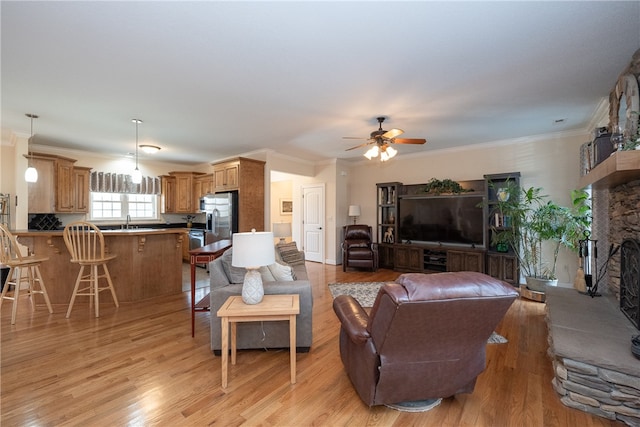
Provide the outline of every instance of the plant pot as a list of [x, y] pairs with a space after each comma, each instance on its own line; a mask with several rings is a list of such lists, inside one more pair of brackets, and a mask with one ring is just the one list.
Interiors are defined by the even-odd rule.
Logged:
[[558, 279], [545, 279], [527, 276], [525, 278], [527, 286], [530, 290], [541, 292], [545, 292], [547, 286], [557, 286]]

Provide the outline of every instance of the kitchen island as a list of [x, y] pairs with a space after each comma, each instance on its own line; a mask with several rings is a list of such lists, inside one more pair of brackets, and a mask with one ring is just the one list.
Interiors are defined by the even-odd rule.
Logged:
[[[151, 229], [137, 228], [139, 229], [104, 230], [106, 253], [118, 255], [115, 259], [109, 261], [107, 265], [120, 303], [130, 303], [160, 296], [182, 293], [182, 244], [188, 245], [188, 230], [181, 228]], [[65, 245], [62, 231], [29, 231], [12, 231], [20, 244], [28, 247], [31, 252], [40, 256], [46, 256], [50, 259], [42, 263], [40, 269], [52, 304], [69, 304], [75, 282], [80, 266], [70, 262], [70, 255]], [[112, 303], [111, 297], [101, 299], [106, 303]]]

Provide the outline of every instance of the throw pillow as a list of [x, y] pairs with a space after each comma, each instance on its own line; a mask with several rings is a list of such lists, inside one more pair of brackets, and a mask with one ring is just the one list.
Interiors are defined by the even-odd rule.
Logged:
[[264, 282], [271, 282], [276, 281], [275, 277], [273, 275], [270, 270], [268, 266], [262, 266], [259, 268], [259, 272], [262, 278], [263, 283]]
[[223, 269], [228, 278], [230, 283], [234, 284], [243, 283], [246, 272], [246, 268], [236, 267], [232, 266], [232, 248], [224, 252], [221, 258]]
[[292, 242], [288, 243], [279, 243], [276, 245], [277, 251], [281, 260], [285, 263], [291, 265], [295, 265], [304, 264], [305, 260], [304, 256], [304, 252], [298, 250], [296, 242]]
[[280, 264], [276, 262], [276, 263], [269, 265], [268, 268], [272, 274], [276, 281], [295, 281], [295, 276], [293, 270], [290, 266]]

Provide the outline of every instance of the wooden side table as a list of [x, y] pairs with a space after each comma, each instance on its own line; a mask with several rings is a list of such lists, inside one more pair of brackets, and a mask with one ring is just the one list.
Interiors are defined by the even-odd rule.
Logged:
[[230, 240], [221, 240], [199, 248], [197, 248], [189, 251], [190, 257], [191, 279], [191, 321], [192, 337], [195, 337], [195, 311], [210, 311], [209, 293], [199, 301], [196, 304], [195, 300], [196, 264], [207, 263], [214, 260], [223, 254], [232, 244]]
[[288, 320], [290, 328], [290, 368], [291, 384], [296, 384], [296, 315], [300, 313], [299, 294], [284, 294], [282, 295], [265, 295], [260, 303], [253, 305], [245, 304], [240, 296], [230, 296], [216, 314], [221, 318], [221, 329], [222, 387], [227, 388], [227, 382], [229, 343], [229, 324], [231, 324], [231, 364], [236, 365], [236, 344], [237, 338], [236, 327], [238, 322], [269, 321], [275, 321]]

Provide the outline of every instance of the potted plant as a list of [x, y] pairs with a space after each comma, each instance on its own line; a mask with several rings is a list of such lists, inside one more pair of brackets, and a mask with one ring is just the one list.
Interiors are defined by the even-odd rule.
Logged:
[[[510, 194], [505, 197], [497, 197], [496, 208], [509, 224], [509, 227], [492, 227], [492, 241], [494, 245], [507, 244], [518, 258], [521, 271], [530, 289], [543, 293], [546, 286], [555, 286], [557, 282], [556, 270], [558, 254], [562, 245], [577, 252], [578, 244], [589, 224], [587, 193], [581, 190], [573, 191], [572, 196], [572, 208], [563, 207], [549, 200], [539, 187], [522, 188], [514, 183], [509, 181], [502, 184], [499, 190]], [[546, 252], [542, 252], [544, 243], [552, 248]], [[544, 257], [549, 254], [548, 260]]]

